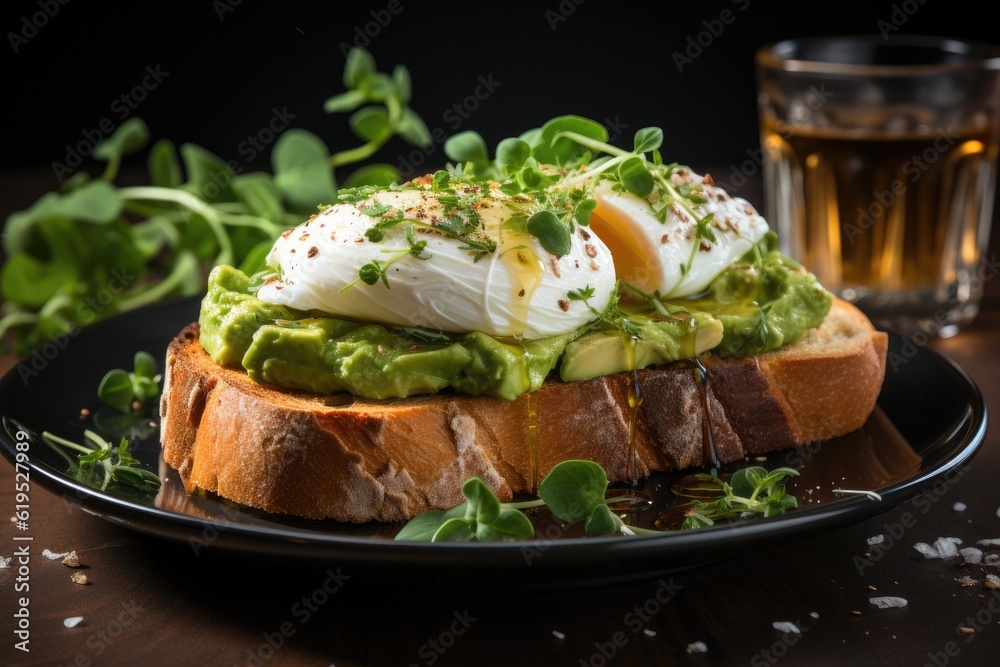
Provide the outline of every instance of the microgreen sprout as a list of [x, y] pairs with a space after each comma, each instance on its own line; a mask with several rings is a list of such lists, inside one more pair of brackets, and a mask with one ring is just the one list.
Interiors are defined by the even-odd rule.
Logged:
[[108, 371], [98, 387], [98, 397], [106, 404], [124, 413], [130, 413], [141, 407], [158, 395], [160, 391], [159, 383], [163, 377], [157, 372], [157, 362], [149, 352], [141, 351], [134, 354], [133, 371], [129, 372], [119, 368]]
[[785, 467], [769, 471], [759, 466], [752, 466], [735, 471], [728, 482], [720, 478], [715, 470], [710, 473], [695, 474], [695, 479], [717, 488], [718, 497], [707, 500], [693, 500], [680, 528], [686, 529], [710, 526], [719, 520], [761, 514], [766, 517], [777, 516], [797, 507], [796, 497], [787, 494], [783, 482], [789, 477], [799, 476], [798, 471]]
[[[162, 483], [157, 475], [141, 467], [141, 462], [130, 453], [128, 440], [123, 437], [116, 447], [91, 430], [84, 430], [84, 444], [79, 444], [47, 432], [42, 432], [42, 439], [67, 460], [72, 474], [79, 481], [103, 491], [107, 490], [113, 482], [130, 487], [142, 492], [155, 493]], [[75, 461], [62, 450], [68, 449], [78, 453]]]
[[[538, 487], [539, 499], [502, 504], [480, 478], [471, 478], [461, 487], [466, 502], [451, 510], [429, 510], [409, 521], [394, 538], [399, 541], [436, 542], [513, 541], [530, 539], [535, 533], [534, 527], [522, 510], [545, 506], [559, 520], [569, 523], [583, 522], [586, 536], [625, 535], [661, 535], [665, 532], [626, 524], [608, 507], [624, 498], [607, 498], [609, 482], [604, 469], [594, 461], [570, 460], [555, 465]], [[766, 517], [778, 516], [797, 506], [795, 498], [787, 494], [782, 481], [799, 473], [791, 468], [779, 468], [771, 471], [755, 466], [736, 470], [728, 482], [719, 478], [717, 472], [695, 475], [708, 492], [709, 498], [691, 502], [681, 529], [692, 529], [714, 525], [719, 520], [760, 514]]]
[[[364, 161], [395, 136], [422, 147], [432, 143], [425, 124], [409, 105], [412, 85], [406, 68], [398, 65], [390, 74], [377, 71], [372, 56], [358, 47], [348, 53], [344, 73], [345, 92], [326, 101], [326, 112], [353, 112], [348, 121], [362, 145], [333, 153], [317, 135], [293, 127], [279, 136], [271, 153], [272, 172], [237, 173], [223, 159], [194, 144], [175, 145], [166, 139], [154, 142], [147, 153], [148, 184], [123, 188], [115, 183], [125, 159], [146, 147], [150, 140], [148, 128], [140, 118], [129, 118], [93, 149], [92, 157], [105, 164], [102, 174], [93, 178], [82, 170], [64, 179], [58, 191], [47, 193], [28, 209], [10, 214], [4, 226], [3, 249], [7, 259], [0, 270], [0, 348], [10, 331], [19, 355], [99, 319], [171, 297], [199, 294], [213, 265], [233, 264], [249, 275], [261, 269], [274, 240], [283, 231], [298, 224], [322, 202], [341, 201], [335, 170]], [[367, 164], [346, 177], [348, 192], [402, 181], [397, 169], [388, 164]]]
[[619, 303], [624, 283], [619, 281], [608, 304], [602, 312], [598, 310], [588, 302], [594, 297], [595, 290], [588, 285], [584, 288], [567, 292], [568, 301], [582, 301], [595, 317], [598, 320], [620, 331], [632, 339], [640, 337], [639, 327], [631, 320], [627, 311], [620, 307]]

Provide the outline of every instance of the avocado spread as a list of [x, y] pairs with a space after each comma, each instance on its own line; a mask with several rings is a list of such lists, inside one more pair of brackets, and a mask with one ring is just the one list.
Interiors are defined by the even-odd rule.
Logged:
[[345, 392], [372, 400], [434, 393], [446, 388], [472, 395], [487, 395], [512, 400], [539, 387], [555, 368], [564, 382], [689, 358], [709, 349], [723, 356], [748, 356], [787, 345], [824, 320], [833, 297], [803, 268], [777, 251], [774, 233], [769, 233], [751, 252], [716, 278], [704, 295], [694, 299], [637, 298], [626, 289], [631, 298], [595, 318], [595, 323], [568, 333], [534, 340], [500, 339], [478, 332], [459, 334], [346, 320], [315, 311], [303, 312], [265, 302], [255, 296], [257, 281], [231, 266], [218, 266], [212, 271], [199, 316], [201, 344], [217, 364], [243, 367], [255, 381], [324, 394]]

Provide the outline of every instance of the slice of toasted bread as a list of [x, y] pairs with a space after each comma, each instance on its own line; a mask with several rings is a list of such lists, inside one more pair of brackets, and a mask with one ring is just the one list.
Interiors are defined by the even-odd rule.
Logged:
[[[199, 344], [197, 324], [191, 324], [169, 346], [161, 408], [161, 438], [165, 462], [179, 470], [189, 489], [201, 488], [237, 502], [271, 512], [352, 522], [406, 520], [428, 509], [448, 509], [462, 502], [461, 484], [472, 475], [482, 478], [503, 501], [531, 488], [559, 461], [588, 458], [602, 465], [613, 482], [629, 479], [629, 390], [634, 375], [622, 373], [576, 382], [547, 381], [539, 390], [514, 400], [447, 394], [381, 401], [355, 400], [348, 396], [318, 396], [255, 383], [241, 369], [218, 367]], [[703, 354], [708, 379], [703, 386], [691, 364], [641, 370], [638, 374], [642, 403], [638, 409], [634, 443], [638, 475], [710, 464], [709, 432], [724, 463], [844, 434], [859, 428], [872, 412], [884, 377], [887, 339], [852, 305], [837, 299], [824, 323], [790, 346], [751, 358], [727, 360]]]

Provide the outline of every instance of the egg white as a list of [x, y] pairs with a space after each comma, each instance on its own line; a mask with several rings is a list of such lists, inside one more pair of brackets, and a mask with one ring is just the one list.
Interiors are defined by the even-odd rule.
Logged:
[[[500, 228], [513, 215], [502, 193], [491, 189], [475, 205], [485, 233], [498, 242], [498, 249], [476, 261], [460, 240], [416, 226], [416, 239], [427, 241], [423, 260], [406, 254], [387, 269], [388, 285], [358, 283], [343, 289], [357, 279], [362, 266], [377, 259], [383, 263], [395, 255], [389, 251], [409, 248], [402, 225], [386, 229], [382, 241], [372, 243], [364, 234], [376, 220], [360, 212], [370, 201], [336, 204], [279, 237], [268, 256], [268, 264], [279, 269], [279, 277], [267, 281], [256, 294], [261, 300], [303, 310], [314, 310], [359, 320], [456, 332], [480, 331], [494, 336], [532, 339], [570, 332], [596, 318], [584, 302], [567, 299], [568, 292], [589, 287], [595, 291], [588, 303], [600, 311], [610, 302], [616, 283], [614, 261], [606, 245], [591, 231], [579, 228], [573, 233], [571, 251], [562, 257], [548, 253], [535, 238]], [[446, 212], [434, 193], [422, 188], [378, 191], [371, 200], [403, 211], [405, 216], [433, 224]]]

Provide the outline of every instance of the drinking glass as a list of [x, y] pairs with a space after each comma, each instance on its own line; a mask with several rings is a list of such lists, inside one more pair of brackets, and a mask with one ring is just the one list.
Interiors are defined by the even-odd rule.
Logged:
[[992, 219], [1000, 128], [1000, 46], [937, 37], [860, 35], [792, 39], [763, 46], [756, 53], [759, 117], [763, 154], [767, 219], [779, 234], [783, 251], [801, 262], [831, 291], [861, 308], [879, 326], [909, 335], [952, 336], [976, 317], [984, 283], [995, 277], [1000, 267], [995, 258], [985, 257]]

